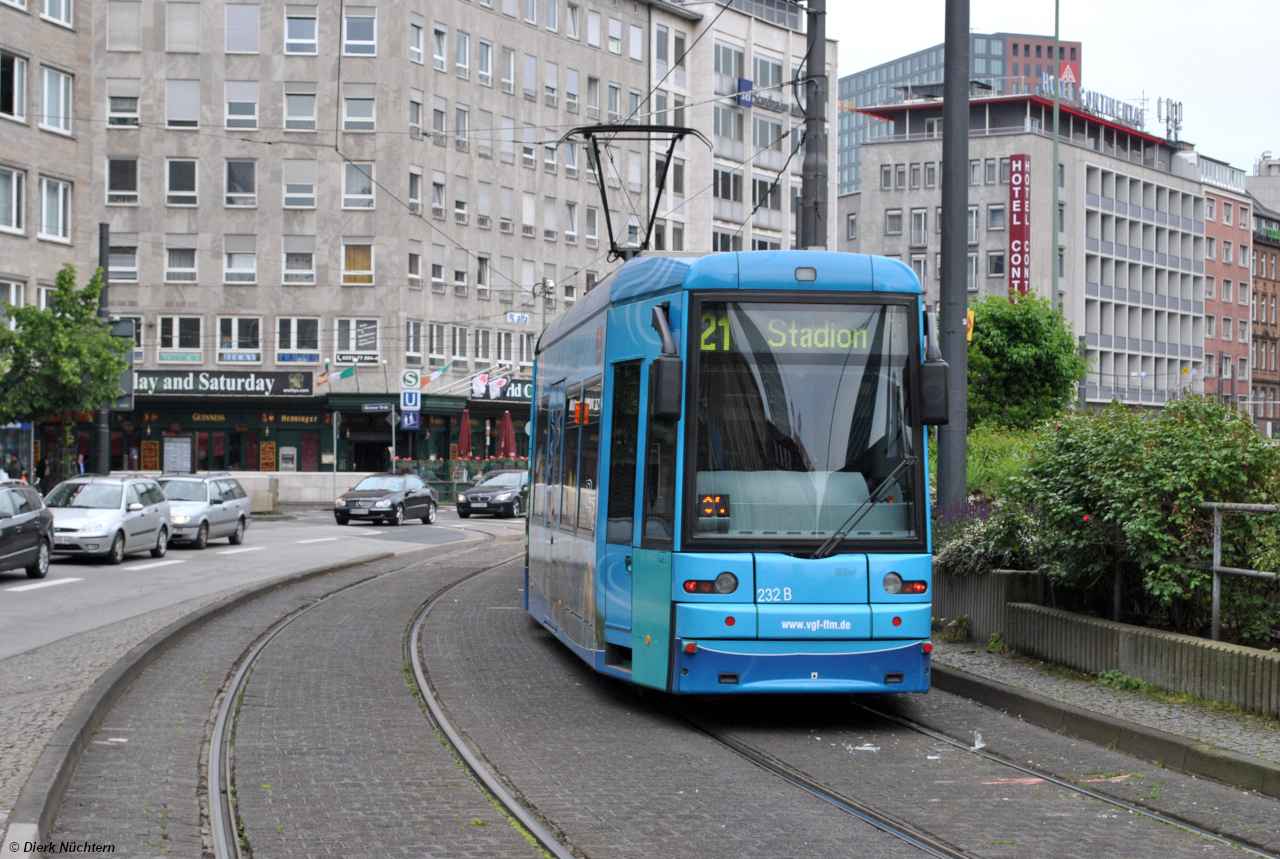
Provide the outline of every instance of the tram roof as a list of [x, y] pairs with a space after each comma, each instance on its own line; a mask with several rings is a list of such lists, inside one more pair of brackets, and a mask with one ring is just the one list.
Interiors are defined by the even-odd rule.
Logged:
[[[621, 304], [669, 291], [735, 289], [766, 290], [868, 291], [921, 294], [921, 286], [912, 270], [900, 260], [862, 254], [822, 251], [753, 251], [703, 254], [691, 253], [645, 253], [632, 259], [605, 278], [571, 309], [547, 328], [540, 339], [539, 348], [554, 341], [610, 304]], [[817, 276], [811, 281], [798, 281], [796, 271], [805, 268], [812, 268]]]

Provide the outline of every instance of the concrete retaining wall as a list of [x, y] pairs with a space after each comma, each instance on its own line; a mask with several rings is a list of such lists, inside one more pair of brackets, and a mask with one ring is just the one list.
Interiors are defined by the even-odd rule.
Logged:
[[1007, 630], [1010, 626], [1008, 603], [1034, 602], [1036, 593], [1036, 572], [998, 570], [986, 575], [948, 576], [935, 573], [933, 582], [934, 588], [933, 613], [935, 617], [951, 619], [964, 615], [970, 619], [973, 640], [986, 642], [994, 632]]
[[1003, 607], [1007, 623], [1003, 630], [1007, 644], [1017, 652], [1092, 674], [1115, 669], [1160, 688], [1234, 704], [1246, 711], [1280, 717], [1280, 653], [1267, 651], [1098, 619], [1022, 602], [1012, 602]]

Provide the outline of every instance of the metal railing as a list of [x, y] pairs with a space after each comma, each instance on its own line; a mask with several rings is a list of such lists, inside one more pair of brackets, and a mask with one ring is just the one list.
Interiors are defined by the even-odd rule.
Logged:
[[1215, 641], [1220, 640], [1220, 613], [1221, 579], [1222, 574], [1273, 580], [1280, 578], [1280, 573], [1250, 570], [1222, 566], [1222, 513], [1279, 513], [1280, 508], [1275, 505], [1205, 502], [1200, 505], [1201, 509], [1213, 510], [1214, 516], [1213, 537], [1212, 588], [1212, 613], [1211, 638]]

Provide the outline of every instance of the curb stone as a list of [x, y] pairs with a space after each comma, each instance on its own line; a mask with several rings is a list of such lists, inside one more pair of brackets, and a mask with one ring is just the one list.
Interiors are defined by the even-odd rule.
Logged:
[[934, 664], [931, 669], [933, 687], [1009, 713], [1029, 722], [1138, 757], [1194, 776], [1212, 779], [1228, 785], [1280, 799], [1280, 765], [1204, 744], [1173, 734], [1090, 711], [958, 669]]
[[[239, 592], [181, 618], [137, 645], [95, 681], [80, 699], [43, 750], [14, 804], [0, 849], [10, 843], [44, 842], [48, 839], [67, 787], [83, 752], [107, 714], [142, 672], [186, 636], [233, 610], [266, 594], [310, 579], [368, 564], [392, 559], [401, 553], [385, 552], [364, 559], [310, 569]], [[36, 854], [10, 851], [4, 857], [24, 857]], [[437, 547], [428, 546], [416, 551], [427, 551]]]

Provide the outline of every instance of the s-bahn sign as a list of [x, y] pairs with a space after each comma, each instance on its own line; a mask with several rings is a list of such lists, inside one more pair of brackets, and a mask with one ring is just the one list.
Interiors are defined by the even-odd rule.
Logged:
[[224, 396], [228, 397], [311, 396], [314, 392], [312, 371], [269, 372], [249, 371], [175, 371], [134, 371], [135, 395], [140, 396], [168, 395], [173, 396]]

